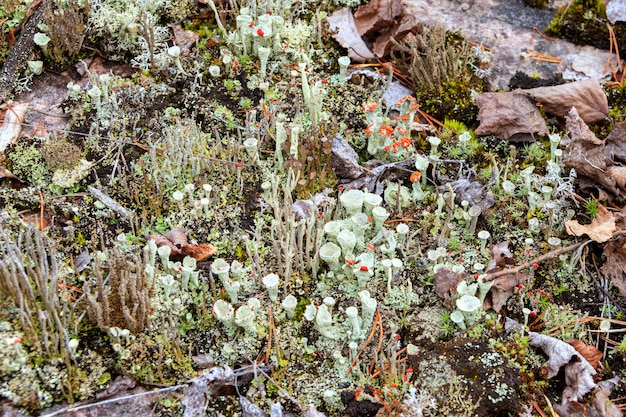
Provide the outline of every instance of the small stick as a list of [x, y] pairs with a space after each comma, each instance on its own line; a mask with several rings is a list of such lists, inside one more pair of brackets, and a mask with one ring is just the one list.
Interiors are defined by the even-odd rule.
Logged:
[[40, 230], [43, 234], [44, 228], [44, 209], [45, 205], [43, 195], [40, 189], [38, 191], [40, 202], [40, 207], [39, 226]]
[[88, 186], [88, 191], [108, 208], [112, 210], [128, 220], [131, 220], [133, 216], [131, 212], [130, 212], [118, 203], [108, 196], [102, 192], [92, 186]]
[[539, 34], [542, 37], [547, 40], [551, 42], [555, 42], [555, 38], [549, 37], [543, 33], [542, 32], [542, 31], [535, 27], [533, 27], [531, 39], [531, 43], [534, 39], [534, 37], [535, 33]]
[[55, 411], [51, 413], [42, 415], [41, 417], [52, 417], [60, 415], [65, 415], [73, 412], [107, 404], [119, 402], [144, 396], [174, 391], [178, 390], [182, 388], [185, 388], [189, 385], [187, 384], [178, 385], [159, 389], [117, 398], [109, 399], [103, 401], [77, 406], [73, 406], [63, 409]]
[[568, 246], [555, 249], [545, 254], [523, 263], [513, 268], [507, 268], [491, 273], [487, 273], [484, 282], [489, 282], [501, 276], [509, 275], [518, 273], [522, 270], [533, 266], [533, 264], [554, 258], [560, 255], [574, 250], [581, 246], [593, 241], [590, 239], [587, 240], [578, 242]]

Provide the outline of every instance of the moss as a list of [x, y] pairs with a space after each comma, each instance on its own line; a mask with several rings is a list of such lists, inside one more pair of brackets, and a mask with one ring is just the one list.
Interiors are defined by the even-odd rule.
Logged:
[[606, 86], [605, 89], [607, 96], [609, 107], [609, 116], [614, 122], [618, 122], [626, 120], [626, 81], [620, 85], [610, 86]]
[[8, 160], [8, 169], [20, 179], [28, 182], [32, 185], [38, 187], [45, 187], [50, 179], [50, 171], [46, 168], [40, 148], [34, 144], [18, 144], [8, 152], [7, 156]]
[[[606, 16], [605, 3], [601, 0], [574, 0], [573, 2], [559, 9], [558, 13], [545, 30], [546, 34], [550, 36], [557, 36], [568, 40], [576, 44], [593, 46], [597, 48], [608, 50], [610, 49], [610, 38], [608, 26], [608, 21]], [[617, 22], [613, 27], [621, 57], [626, 53], [626, 25], [622, 22]]]
[[59, 169], [69, 169], [74, 168], [83, 157], [83, 153], [79, 147], [63, 138], [51, 138], [46, 142], [45, 142], [41, 150], [42, 157], [43, 157], [45, 166], [51, 171], [55, 171]]
[[439, 120], [455, 119], [468, 124], [473, 124], [476, 119], [477, 109], [473, 102], [473, 95], [483, 91], [483, 82], [474, 72], [475, 51], [463, 37], [440, 27], [420, 25], [416, 36], [409, 36], [401, 43], [394, 42], [394, 47], [391, 53], [398, 68], [404, 73], [408, 75], [415, 88], [415, 95], [422, 110]]
[[[85, 24], [89, 13], [89, 2], [81, 2], [85, 4], [81, 6], [77, 0], [73, 0], [65, 2], [48, 2], [44, 4], [47, 9], [44, 15], [44, 21], [47, 28], [45, 32], [51, 40], [44, 51], [44, 55], [56, 66], [64, 68], [75, 62], [77, 57], [81, 51], [82, 44], [86, 34], [86, 28]], [[57, 8], [53, 7], [56, 3], [59, 7]]]

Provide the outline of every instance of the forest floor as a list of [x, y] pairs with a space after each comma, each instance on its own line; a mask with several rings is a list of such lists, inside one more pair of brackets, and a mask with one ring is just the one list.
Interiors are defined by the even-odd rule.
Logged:
[[30, 10], [20, 0], [0, 7], [2, 25], [0, 175], [0, 415], [137, 416], [264, 415], [347, 416], [619, 416], [626, 405], [626, 146], [624, 62], [624, 22], [607, 25], [612, 9], [589, 1], [555, 1], [543, 10], [508, 0], [376, 0], [363, 7], [356, 2], [217, 2], [218, 20], [209, 0], [53, 2], [45, 0]]

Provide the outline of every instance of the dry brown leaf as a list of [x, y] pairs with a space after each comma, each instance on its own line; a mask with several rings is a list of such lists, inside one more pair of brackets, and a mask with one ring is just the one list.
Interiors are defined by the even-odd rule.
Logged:
[[607, 388], [598, 388], [594, 393], [594, 397], [592, 402], [592, 406], [598, 411], [600, 417], [622, 417], [623, 415], [617, 404], [613, 403], [609, 398], [611, 390]]
[[569, 344], [577, 350], [591, 365], [596, 370], [599, 362], [603, 358], [603, 353], [594, 346], [588, 345], [581, 341], [577, 339], [570, 339], [564, 341]]
[[465, 274], [461, 273], [457, 273], [447, 269], [443, 268], [436, 272], [434, 276], [434, 281], [435, 291], [438, 296], [442, 299], [445, 307], [449, 308], [451, 303], [450, 290], [455, 287], [465, 278]]
[[532, 135], [536, 134], [543, 135], [548, 135], [548, 130], [546, 124], [538, 108], [526, 96], [514, 92], [500, 93], [495, 93], [487, 92], [479, 95], [476, 99], [476, 103], [479, 108], [478, 118], [481, 122], [475, 133], [481, 135], [487, 135], [492, 134], [505, 139], [511, 138], [515, 135], [524, 134]]
[[562, 159], [567, 168], [574, 168], [581, 181], [586, 177], [603, 188], [607, 192], [614, 195], [619, 196], [620, 192], [615, 179], [609, 175], [608, 168], [614, 165], [610, 155], [605, 150], [605, 142], [597, 138], [579, 115], [576, 108], [572, 107], [568, 115], [566, 123], [567, 136], [562, 139], [561, 144], [565, 147]]
[[399, 17], [402, 11], [402, 4], [400, 0], [372, 0], [367, 4], [359, 8], [354, 14], [355, 25], [358, 33], [362, 36], [388, 28], [395, 24], [395, 20]]
[[158, 247], [167, 246], [171, 248], [170, 258], [174, 260], [181, 260], [186, 256], [193, 257], [196, 261], [200, 262], [204, 260], [218, 252], [218, 248], [209, 244], [189, 244], [185, 232], [183, 228], [174, 228], [166, 235], [161, 234], [155, 235], [149, 235], [146, 239], [153, 239]]
[[617, 238], [609, 242], [604, 245], [604, 253], [605, 261], [600, 270], [604, 277], [611, 280], [613, 284], [619, 291], [622, 296], [626, 296], [626, 236], [620, 236]]
[[356, 27], [352, 11], [346, 7], [333, 12], [327, 19], [330, 30], [334, 32], [333, 37], [339, 44], [348, 50], [348, 55], [352, 61], [361, 63], [376, 58], [362, 39]]
[[499, 312], [506, 304], [509, 298], [515, 293], [515, 289], [526, 282], [529, 276], [519, 273], [514, 273], [505, 275], [495, 278], [489, 292], [489, 297], [486, 298], [484, 306], [485, 310], [490, 308], [497, 312]]
[[29, 103], [12, 103], [6, 110], [3, 118], [4, 122], [0, 130], [0, 154], [3, 154], [6, 149], [9, 145], [14, 143], [19, 139], [21, 132], [24, 119], [29, 107]]
[[371, 49], [374, 54], [378, 56], [388, 56], [393, 45], [391, 42], [391, 38], [399, 42], [406, 42], [413, 34], [416, 31], [420, 24], [419, 20], [413, 15], [403, 15], [400, 20], [399, 24], [397, 24], [380, 34], [372, 43]]
[[592, 79], [588, 79], [570, 83], [547, 87], [541, 87], [516, 91], [526, 95], [542, 105], [545, 112], [556, 116], [565, 117], [569, 112], [572, 107], [576, 107], [578, 113], [583, 120], [588, 123], [594, 122], [602, 120], [608, 116], [608, 100], [598, 80]]
[[487, 272], [491, 272], [499, 268], [504, 268], [511, 265], [515, 262], [515, 257], [508, 247], [508, 242], [504, 241], [492, 246], [491, 251], [491, 258], [485, 271]]
[[11, 179], [19, 180], [19, 178], [17, 177], [7, 169], [4, 166], [0, 165], [0, 178], [4, 178]]
[[586, 235], [593, 240], [599, 243], [607, 242], [613, 235], [617, 229], [615, 216], [602, 205], [598, 204], [598, 213], [590, 225], [581, 225], [577, 220], [570, 220], [565, 222], [565, 228], [568, 234], [576, 236]]
[[618, 161], [626, 164], [626, 122], [616, 122], [612, 130], [609, 134], [606, 139], [606, 144], [605, 151], [610, 155], [612, 155], [614, 161]]
[[176, 43], [181, 49], [183, 53], [189, 50], [196, 42], [200, 38], [199, 34], [195, 32], [190, 30], [186, 30], [178, 24], [167, 24], [172, 29]]
[[545, 353], [548, 358], [546, 365], [546, 377], [549, 379], [557, 375], [560, 369], [564, 367], [566, 387], [563, 392], [562, 399], [564, 404], [568, 401], [577, 401], [594, 388], [596, 387], [593, 376], [597, 373], [589, 362], [572, 346], [564, 342], [553, 337], [530, 331], [529, 335], [530, 345], [540, 349]]

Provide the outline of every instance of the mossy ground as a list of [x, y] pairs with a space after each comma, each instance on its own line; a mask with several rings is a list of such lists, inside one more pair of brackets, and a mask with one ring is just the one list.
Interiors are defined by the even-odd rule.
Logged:
[[[236, 71], [222, 65], [222, 47], [213, 18], [198, 17], [210, 14], [205, 7], [184, 20], [201, 38], [181, 60], [188, 75], [179, 74], [172, 62], [154, 71], [138, 71], [131, 77], [112, 77], [115, 103], [96, 103], [83, 91], [63, 102], [71, 132], [50, 142], [24, 137], [4, 154], [6, 167], [27, 183], [4, 183], [0, 188], [1, 226], [14, 239], [28, 217], [36, 227], [42, 199], [49, 225], [44, 234], [56, 244], [65, 284], [84, 290], [84, 282], [94, 281], [94, 264], [77, 271], [78, 256], [120, 245], [122, 234], [127, 258], [141, 254], [148, 233], [166, 233], [175, 226], [183, 227], [192, 241], [216, 245], [219, 257], [244, 263], [249, 280], [242, 293], [272, 306], [277, 331], [271, 332], [268, 309], [259, 312], [258, 334], [251, 336], [241, 328], [231, 331], [210, 313], [216, 299], [229, 300], [224, 287], [211, 272], [211, 260], [197, 263], [201, 283], [182, 298], [183, 307], [164, 297], [163, 289], [153, 285], [151, 295], [153, 323], [122, 344], [84, 317], [69, 333], [80, 340], [81, 358], [68, 370], [51, 357], [38, 357], [24, 347], [33, 377], [40, 384], [28, 392], [10, 391], [15, 372], [0, 368], [0, 379], [14, 404], [33, 411], [57, 401], [88, 399], [119, 375], [129, 375], [148, 387], [186, 383], [200, 371], [194, 358], [209, 354], [217, 365], [243, 366], [249, 361], [267, 358], [274, 380], [303, 404], [311, 402], [330, 415], [372, 415], [389, 407], [389, 415], [401, 409], [403, 376], [427, 393], [441, 406], [435, 415], [514, 415], [532, 400], [545, 405], [544, 392], [555, 402], [561, 397], [558, 382], [539, 379], [542, 360], [528, 345], [521, 329], [506, 335], [499, 317], [493, 313], [465, 332], [454, 327], [433, 288], [433, 263], [428, 260], [427, 251], [446, 246], [447, 254], [439, 261], [473, 271], [473, 264], [489, 260], [479, 251], [480, 241], [468, 231], [459, 208], [437, 215], [437, 181], [459, 175], [459, 159], [497, 198], [494, 206], [481, 218], [476, 229], [490, 230], [493, 242], [509, 241], [520, 262], [550, 251], [544, 237], [557, 234], [565, 245], [573, 242], [556, 221], [549, 229], [546, 210], [530, 207], [524, 194], [506, 195], [492, 179], [499, 174], [521, 184], [520, 171], [534, 164], [538, 178], [544, 176], [550, 145], [546, 137], [533, 144], [514, 145], [493, 137], [471, 138], [469, 150], [460, 150], [459, 134], [477, 127], [470, 92], [480, 92], [481, 82], [468, 73], [476, 85], [461, 84], [453, 78], [417, 96], [426, 112], [448, 122], [438, 132], [443, 141], [436, 170], [427, 172], [429, 198], [405, 206], [386, 204], [391, 213], [389, 231], [401, 220], [409, 224], [411, 232], [397, 251], [406, 266], [391, 283], [402, 290], [410, 282], [415, 300], [387, 298], [387, 281], [378, 276], [367, 287], [378, 298], [382, 331], [371, 344], [349, 378], [344, 377], [351, 353], [346, 343], [326, 340], [302, 315], [306, 306], [327, 296], [335, 296], [339, 312], [351, 305], [358, 289], [347, 281], [335, 283], [322, 262], [316, 277], [309, 267], [292, 271], [280, 295], [295, 294], [301, 303], [290, 320], [277, 302], [272, 305], [259, 279], [285, 262], [285, 254], [272, 233], [275, 223], [287, 223], [269, 204], [263, 185], [274, 169], [281, 174], [279, 194], [283, 199], [290, 165], [301, 176], [289, 198], [305, 198], [329, 188], [329, 197], [338, 197], [339, 182], [328, 159], [330, 140], [339, 134], [357, 149], [361, 162], [368, 161], [363, 105], [379, 99], [382, 83], [359, 76], [344, 84], [325, 83], [324, 122], [312, 127], [299, 76], [276, 64], [269, 88], [261, 89], [256, 58], [239, 57]], [[596, 271], [568, 270], [572, 258], [539, 264], [523, 290], [512, 297], [501, 313], [523, 323], [522, 306], [531, 306], [538, 315], [550, 312], [545, 326], [561, 328], [563, 335], [591, 340], [584, 327], [566, 324], [583, 315], [599, 315], [607, 308], [620, 318], [619, 295], [613, 287], [609, 292], [614, 303], [601, 304], [594, 280], [601, 279]], [[333, 63], [341, 53], [338, 46], [326, 35], [315, 56], [309, 75], [314, 80], [331, 80], [338, 70]], [[276, 167], [275, 120], [280, 117], [302, 126], [297, 158], [290, 158], [292, 136], [281, 148], [286, 165]], [[51, 186], [53, 171], [76, 165], [83, 156], [97, 164], [69, 190]], [[283, 397], [274, 383], [260, 377], [239, 391], [264, 408]], [[240, 409], [232, 386], [224, 388], [229, 397], [211, 397], [207, 411], [236, 416]], [[125, 220], [88, 193], [87, 185], [98, 187], [136, 216]], [[14, 304], [3, 298], [0, 304], [0, 319], [17, 332], [21, 325]], [[155, 410], [162, 416], [181, 414], [180, 393], [159, 402]], [[378, 343], [377, 359], [388, 362], [410, 344], [418, 350], [391, 370], [377, 365], [374, 350]], [[605, 357], [606, 372], [626, 377], [626, 368], [619, 354]], [[64, 300], [81, 314], [88, 307], [80, 295], [63, 290]], [[42, 377], [51, 361], [57, 364], [66, 387]], [[242, 147], [249, 135], [259, 139], [259, 164]], [[189, 184], [195, 187], [181, 209], [171, 195]], [[611, 88], [608, 93], [613, 113], [619, 112], [624, 91]], [[562, 222], [567, 208], [581, 221], [585, 215], [572, 199], [563, 198]], [[194, 204], [201, 196], [204, 183], [212, 186], [209, 209]], [[426, 134], [412, 134], [415, 147], [425, 154], [430, 150]], [[320, 210], [316, 229], [343, 212]], [[393, 181], [410, 188], [411, 169], [394, 177]], [[543, 223], [540, 233], [529, 232], [528, 221], [535, 216]], [[215, 78], [207, 73], [209, 64], [221, 65], [223, 73]], [[584, 259], [588, 266], [599, 249], [591, 246]], [[360, 388], [373, 401], [353, 401]], [[93, 74], [89, 83], [104, 88], [102, 79]], [[443, 218], [456, 227], [442, 233]], [[323, 396], [328, 389], [339, 392], [335, 400]], [[290, 401], [282, 400], [287, 410], [298, 411]], [[96, 46], [103, 38], [86, 39]], [[623, 384], [613, 395], [623, 395]], [[311, 10], [297, 15], [311, 17]], [[333, 356], [337, 350], [345, 361]]]

